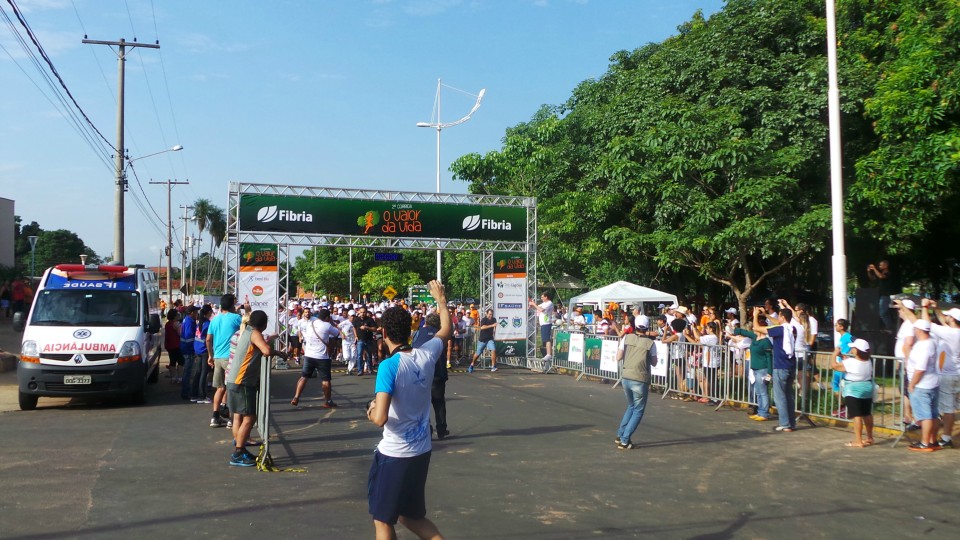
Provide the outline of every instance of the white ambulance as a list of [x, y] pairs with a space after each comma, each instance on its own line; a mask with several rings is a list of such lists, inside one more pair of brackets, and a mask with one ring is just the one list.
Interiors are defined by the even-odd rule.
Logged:
[[18, 371], [19, 403], [21, 410], [34, 410], [40, 396], [63, 397], [88, 396], [92, 397], [125, 396], [136, 404], [145, 401], [146, 382], [154, 383], [158, 380], [162, 340], [158, 282], [154, 271], [138, 266], [62, 264], [46, 270], [41, 280], [25, 325]]

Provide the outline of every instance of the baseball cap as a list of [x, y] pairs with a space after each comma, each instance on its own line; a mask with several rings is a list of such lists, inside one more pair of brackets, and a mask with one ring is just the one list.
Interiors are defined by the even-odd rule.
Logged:
[[666, 305], [662, 303], [657, 306], [657, 309], [662, 309], [666, 307]]
[[928, 320], [922, 319], [918, 319], [920, 320], [915, 321], [913, 325], [915, 329], [919, 329], [930, 333], [931, 328], [931, 324]]
[[909, 299], [902, 299], [900, 302], [902, 306], [906, 308], [911, 311], [916, 309], [916, 303], [913, 301]]
[[960, 322], [960, 309], [956, 308], [951, 308], [951, 309], [943, 313], [946, 315], [951, 317], [959, 322]]
[[635, 327], [639, 329], [640, 328], [648, 328], [650, 323], [649, 318], [645, 315], [641, 315], [636, 318], [635, 323]]
[[869, 352], [870, 348], [869, 344], [866, 340], [862, 339], [857, 339], [851, 343], [850, 347], [859, 351], [864, 352]]
[[354, 316], [356, 315], [356, 311], [352, 309], [348, 311], [348, 316]]
[[738, 313], [737, 309], [731, 307], [725, 310], [725, 313], [732, 314], [736, 314]]

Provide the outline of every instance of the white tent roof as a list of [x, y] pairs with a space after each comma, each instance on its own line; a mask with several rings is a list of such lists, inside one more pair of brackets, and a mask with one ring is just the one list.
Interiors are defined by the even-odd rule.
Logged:
[[677, 302], [677, 296], [624, 281], [619, 281], [606, 286], [569, 299], [568, 304], [572, 306], [578, 304], [593, 304], [602, 306], [609, 302], [613, 302], [634, 305], [642, 303], [663, 303], [669, 305]]

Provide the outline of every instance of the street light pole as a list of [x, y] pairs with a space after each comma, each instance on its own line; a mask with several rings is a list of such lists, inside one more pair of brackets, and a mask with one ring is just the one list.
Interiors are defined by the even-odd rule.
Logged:
[[[465, 122], [470, 119], [473, 113], [480, 107], [481, 101], [485, 93], [485, 89], [481, 89], [478, 95], [476, 95], [476, 101], [472, 109], [462, 118], [454, 122], [442, 123], [440, 118], [441, 108], [441, 101], [442, 79], [438, 79], [436, 96], [435, 101], [435, 122], [417, 122], [416, 127], [431, 128], [436, 129], [437, 139], [436, 145], [437, 149], [436, 154], [436, 191], [439, 196], [441, 187], [440, 184], [441, 168], [440, 161], [440, 151], [441, 133], [442, 129], [452, 127]], [[442, 252], [438, 249], [436, 255], [437, 261], [436, 280], [441, 281]]]
[[848, 306], [846, 276], [847, 269], [845, 252], [843, 199], [842, 184], [842, 153], [840, 135], [840, 116], [837, 65], [837, 50], [835, 0], [826, 0], [827, 45], [828, 49], [828, 99], [829, 141], [831, 172], [831, 194], [833, 241], [832, 272], [833, 306], [833, 321], [847, 317]]

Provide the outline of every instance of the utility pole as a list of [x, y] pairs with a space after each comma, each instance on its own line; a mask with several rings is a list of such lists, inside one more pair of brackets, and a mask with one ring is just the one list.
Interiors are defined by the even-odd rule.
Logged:
[[169, 179], [164, 182], [156, 182], [151, 180], [149, 184], [166, 184], [168, 193], [167, 202], [168, 209], [167, 216], [167, 244], [166, 249], [167, 263], [166, 272], [167, 270], [166, 286], [168, 298], [168, 302], [173, 305], [171, 273], [172, 271], [172, 225], [171, 202], [171, 191], [173, 185], [187, 185], [190, 181], [173, 181]]
[[129, 43], [122, 39], [118, 42], [91, 40], [84, 38], [81, 42], [85, 44], [96, 44], [114, 46], [118, 46], [118, 91], [117, 100], [118, 104], [117, 119], [117, 143], [115, 159], [115, 170], [116, 180], [114, 230], [115, 237], [114, 252], [114, 259], [120, 264], [124, 264], [124, 195], [126, 188], [126, 182], [124, 168], [125, 149], [124, 144], [124, 95], [125, 61], [126, 47], [142, 47], [156, 49], [160, 48], [159, 44], [142, 44], [135, 41]]
[[181, 286], [184, 290], [184, 294], [189, 294], [190, 290], [186, 280], [183, 278], [186, 272], [187, 258], [187, 237], [188, 221], [192, 218], [188, 217], [188, 210], [193, 210], [192, 206], [179, 205], [184, 211], [184, 216], [181, 218], [184, 222], [184, 228], [183, 241], [181, 253], [182, 264], [181, 275]]

